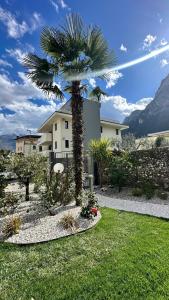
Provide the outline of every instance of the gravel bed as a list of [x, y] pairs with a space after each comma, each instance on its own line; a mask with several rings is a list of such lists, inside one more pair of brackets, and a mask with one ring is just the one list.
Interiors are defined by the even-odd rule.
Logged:
[[[76, 207], [74, 203], [71, 204], [64, 207], [59, 207], [55, 209], [55, 215], [51, 215], [41, 206], [40, 202], [36, 201], [29, 201], [27, 202], [22, 202], [17, 209], [17, 210], [13, 216], [20, 216], [22, 221], [21, 229], [20, 229], [19, 233], [12, 236], [4, 241], [17, 244], [30, 244], [43, 242], [52, 240], [71, 235], [80, 232], [84, 231], [92, 227], [100, 220], [101, 216], [100, 211], [97, 217], [94, 218], [94, 220], [83, 219], [80, 215], [81, 207]], [[65, 230], [60, 223], [61, 218], [69, 213], [77, 220], [78, 224], [78, 228], [73, 230]], [[12, 216], [7, 216], [0, 219], [0, 236], [2, 240], [2, 229], [6, 221]]]
[[95, 187], [95, 191], [97, 194], [105, 196], [110, 197], [113, 199], [124, 200], [128, 200], [133, 201], [150, 203], [155, 204], [169, 205], [169, 194], [167, 200], [163, 200], [157, 197], [156, 195], [150, 199], [146, 199], [146, 198], [144, 195], [140, 197], [133, 196], [132, 193], [132, 188], [127, 188], [125, 187], [121, 189], [123, 190], [119, 193], [117, 188], [103, 187], [101, 190], [99, 187]]

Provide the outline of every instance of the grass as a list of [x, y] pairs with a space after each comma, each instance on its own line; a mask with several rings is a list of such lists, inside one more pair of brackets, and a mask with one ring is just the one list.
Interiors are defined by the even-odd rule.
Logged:
[[102, 218], [99, 224], [94, 228], [84, 233], [59, 240], [33, 246], [17, 246], [4, 244], [0, 244], [0, 299], [5, 300], [27, 300], [31, 299], [40, 300], [85, 300], [134, 299], [159, 299], [169, 299], [169, 222], [161, 219], [129, 213], [116, 211], [109, 209], [102, 209]]

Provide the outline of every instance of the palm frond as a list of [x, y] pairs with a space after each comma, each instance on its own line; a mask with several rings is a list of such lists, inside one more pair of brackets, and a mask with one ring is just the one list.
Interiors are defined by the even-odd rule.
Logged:
[[65, 52], [67, 48], [66, 39], [65, 35], [60, 31], [59, 30], [52, 27], [50, 29], [49, 27], [45, 27], [42, 31], [40, 41], [41, 48], [45, 51], [44, 52], [59, 60], [65, 55]]
[[91, 58], [92, 62], [91, 66], [90, 67], [92, 71], [95, 71], [105, 69], [111, 67], [115, 64], [116, 60], [115, 56], [112, 50], [110, 52], [106, 41], [101, 31], [98, 27], [89, 27], [88, 30], [86, 40], [87, 40], [86, 47], [86, 55]]
[[100, 101], [102, 96], [108, 96], [108, 94], [102, 90], [99, 86], [97, 86], [90, 92], [89, 96], [92, 98], [93, 97], [98, 99], [98, 101]]
[[58, 87], [57, 85], [53, 84], [53, 80], [54, 76], [58, 73], [58, 68], [56, 64], [53, 64], [49, 62], [45, 59], [40, 58], [36, 55], [31, 53], [26, 56], [25, 57], [23, 61], [23, 65], [28, 68], [27, 76], [41, 89], [48, 95], [51, 93], [55, 94], [59, 99], [63, 99], [64, 97], [62, 92]]

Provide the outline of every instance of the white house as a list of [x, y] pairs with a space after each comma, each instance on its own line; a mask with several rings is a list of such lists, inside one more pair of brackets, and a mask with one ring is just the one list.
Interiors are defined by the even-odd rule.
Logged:
[[[38, 146], [40, 151], [45, 155], [48, 155], [51, 151], [55, 153], [55, 158], [60, 158], [68, 156], [71, 156], [72, 150], [72, 119], [70, 99], [66, 104], [62, 106], [60, 110], [54, 112], [41, 126], [38, 131], [41, 135]], [[121, 139], [121, 131], [129, 127], [118, 122], [106, 119], [100, 119], [100, 105], [97, 101], [85, 100], [84, 99], [83, 110], [84, 136], [83, 139], [84, 149], [87, 150], [89, 143], [91, 139], [98, 138]]]
[[26, 135], [18, 136], [16, 138], [16, 153], [23, 153], [24, 155], [28, 155], [39, 152], [39, 145], [38, 145], [40, 137], [41, 137], [40, 135], [36, 135], [28, 134], [30, 135]]

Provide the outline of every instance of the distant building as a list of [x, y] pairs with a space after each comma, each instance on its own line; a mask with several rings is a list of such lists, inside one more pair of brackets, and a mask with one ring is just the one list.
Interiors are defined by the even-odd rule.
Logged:
[[16, 153], [23, 153], [25, 155], [29, 155], [34, 153], [39, 152], [38, 142], [40, 137], [42, 136], [38, 135], [24, 135], [22, 136], [17, 136], [16, 139]]

